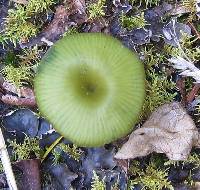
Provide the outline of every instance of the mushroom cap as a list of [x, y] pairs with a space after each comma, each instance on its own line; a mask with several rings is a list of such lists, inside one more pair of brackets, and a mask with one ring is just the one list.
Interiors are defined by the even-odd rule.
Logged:
[[80, 146], [85, 146], [94, 147], [103, 145], [124, 136], [130, 132], [133, 126], [137, 121], [140, 112], [142, 107], [145, 96], [145, 77], [143, 65], [132, 52], [116, 39], [108, 35], [95, 33], [89, 34], [84, 33], [82, 34], [77, 34], [65, 37], [53, 45], [43, 58], [40, 65], [34, 82], [36, 98], [40, 111], [53, 125], [56, 130], [66, 138], [70, 140], [74, 143]]

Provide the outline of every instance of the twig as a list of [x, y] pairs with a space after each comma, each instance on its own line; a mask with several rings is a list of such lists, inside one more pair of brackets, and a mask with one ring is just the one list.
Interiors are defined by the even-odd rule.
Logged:
[[3, 135], [0, 127], [0, 153], [1, 159], [3, 166], [6, 176], [9, 187], [10, 190], [16, 190], [18, 189], [16, 183], [14, 175], [12, 169], [10, 161], [6, 147]]
[[[34, 107], [36, 106], [36, 102], [33, 90], [31, 88], [25, 87], [21, 87], [18, 89], [12, 84], [8, 82], [4, 81], [0, 86], [0, 92], [2, 92], [2, 94], [0, 98], [2, 102], [4, 102], [6, 104], [19, 106], [23, 106]], [[11, 92], [17, 95], [11, 95], [10, 92]]]
[[192, 30], [195, 34], [198, 39], [200, 39], [200, 34], [196, 29], [194, 25], [190, 22], [188, 22], [188, 24], [191, 28]]
[[36, 107], [34, 106], [36, 106], [36, 103], [35, 98], [22, 98], [11, 95], [3, 95], [1, 98], [2, 101], [6, 104], [18, 106]]
[[200, 89], [200, 84], [195, 84], [190, 92], [188, 93], [187, 98], [187, 103], [191, 103], [194, 99], [195, 97], [198, 93]]
[[47, 150], [43, 156], [41, 162], [43, 162], [46, 158], [48, 155], [53, 149], [63, 138], [63, 136], [60, 137], [54, 141], [51, 145]]
[[176, 86], [178, 89], [182, 97], [181, 102], [184, 107], [186, 104], [186, 97], [185, 84], [185, 80], [186, 79], [182, 78], [178, 80], [177, 79]]

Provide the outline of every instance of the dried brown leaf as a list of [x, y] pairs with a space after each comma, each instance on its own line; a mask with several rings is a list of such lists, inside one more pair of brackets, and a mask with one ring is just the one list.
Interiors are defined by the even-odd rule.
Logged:
[[172, 103], [163, 105], [153, 112], [149, 119], [146, 121], [142, 127], [136, 130], [130, 135], [129, 139], [116, 154], [114, 158], [121, 159], [127, 159], [145, 156], [153, 152], [161, 153], [165, 153], [169, 159], [174, 160], [186, 160], [193, 146], [199, 146], [199, 134], [197, 129], [191, 117], [187, 113], [185, 109], [177, 102]]
[[[7, 94], [3, 94], [1, 97], [1, 101], [2, 101], [6, 104], [12, 105], [23, 106], [34, 107], [36, 106], [36, 102], [34, 93], [32, 89], [27, 87], [21, 87], [18, 89], [12, 84], [8, 82], [4, 81], [1, 86], [5, 92]], [[10, 95], [9, 93], [11, 92], [17, 95]]]
[[[56, 10], [53, 21], [51, 22], [43, 32], [43, 37], [44, 37], [48, 40], [53, 41], [57, 40], [65, 31], [67, 31], [70, 26], [74, 24], [77, 25], [81, 24], [87, 20], [86, 11], [85, 13], [86, 9], [85, 1], [83, 0], [67, 0], [66, 3], [67, 7], [63, 5], [58, 6], [56, 9]], [[69, 17], [70, 15], [70, 19]]]
[[35, 98], [22, 98], [10, 95], [3, 95], [1, 98], [2, 101], [6, 104], [18, 106], [22, 106], [35, 107], [36, 105], [36, 103]]

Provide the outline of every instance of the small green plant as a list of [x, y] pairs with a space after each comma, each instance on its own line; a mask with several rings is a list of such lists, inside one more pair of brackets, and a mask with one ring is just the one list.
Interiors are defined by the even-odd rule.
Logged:
[[146, 168], [145, 170], [139, 168], [139, 163], [137, 162], [133, 162], [130, 171], [133, 176], [135, 176], [135, 179], [131, 180], [130, 181], [129, 189], [132, 189], [135, 185], [139, 184], [143, 186], [143, 189], [150, 190], [161, 190], [164, 188], [166, 188], [172, 190], [174, 189], [170, 182], [169, 182], [167, 178], [168, 174], [167, 170], [160, 169], [157, 167], [156, 166], [154, 162], [150, 162], [150, 163]]
[[171, 167], [172, 166], [176, 168], [178, 167], [182, 167], [183, 168], [188, 166], [186, 165], [192, 165], [192, 169], [190, 170], [189, 171], [189, 176], [185, 179], [184, 184], [186, 184], [192, 187], [194, 187], [195, 183], [193, 179], [192, 178], [192, 171], [196, 169], [199, 169], [200, 167], [200, 155], [197, 155], [199, 154], [193, 152], [193, 153], [189, 155], [189, 156], [186, 160], [182, 161], [177, 161], [169, 160], [164, 162], [164, 165], [167, 166]]
[[8, 38], [2, 34], [0, 32], [0, 45], [4, 46], [2, 47], [5, 48], [6, 43], [7, 45]]
[[147, 9], [147, 7], [150, 7], [159, 5], [160, 1], [161, 0], [128, 0], [131, 5], [133, 5], [137, 3], [138, 4], [141, 6], [143, 4], [145, 4]]
[[192, 62], [197, 62], [200, 58], [200, 48], [198, 46], [194, 46], [194, 45], [198, 39], [199, 38], [195, 38], [192, 36], [187, 35], [189, 34], [183, 33], [182, 36], [182, 40], [181, 38], [179, 47], [174, 47], [169, 45], [165, 45], [164, 48], [164, 53], [167, 55], [165, 56], [172, 57], [170, 56], [175, 57], [180, 56], [190, 60]]
[[138, 1], [136, 0], [128, 0], [128, 2], [132, 5], [133, 5]]
[[71, 145], [73, 146], [71, 148], [70, 145], [65, 145], [64, 143], [60, 143], [62, 144], [59, 144], [59, 146], [63, 152], [67, 153], [67, 154], [75, 160], [78, 161], [80, 160], [81, 152], [75, 144]]
[[19, 88], [25, 84], [26, 84], [31, 81], [31, 77], [32, 79], [33, 77], [30, 67], [24, 66], [15, 67], [11, 65], [6, 65], [0, 72], [2, 73], [6, 81], [10, 82], [12, 84], [17, 88], [19, 89]]
[[73, 144], [71, 148], [70, 145], [67, 144], [67, 145], [63, 143], [58, 144], [53, 150], [52, 153], [54, 157], [53, 162], [54, 164], [58, 164], [60, 162], [61, 158], [61, 153], [63, 152], [67, 153], [70, 157], [77, 161], [79, 161], [82, 153], [78, 148], [77, 146]]
[[187, 19], [190, 23], [191, 22], [197, 18], [196, 13], [197, 13], [197, 9], [196, 4], [197, 6], [197, 1], [195, 0], [182, 0], [181, 2], [182, 4], [189, 13], [189, 15]]
[[143, 107], [143, 111], [141, 115], [145, 118], [149, 116], [155, 109], [164, 104], [173, 101], [173, 100], [176, 95], [177, 94], [173, 92], [175, 90], [176, 84], [172, 81], [170, 77], [167, 77], [166, 71], [164, 67], [161, 72], [156, 72], [157, 68], [159, 68], [161, 64], [167, 60], [165, 55], [163, 53], [152, 47], [145, 47], [142, 54], [144, 56], [144, 60], [146, 75], [146, 97], [145, 102]]
[[60, 163], [61, 161], [60, 162], [61, 158], [61, 152], [57, 147], [52, 150], [53, 160], [53, 165], [56, 165]]
[[192, 178], [192, 172], [191, 169], [189, 172], [189, 176], [184, 180], [184, 184], [188, 185], [193, 188], [195, 189], [195, 182]]
[[154, 72], [153, 73], [149, 73], [147, 74], [146, 89], [146, 97], [145, 102], [143, 108], [143, 114], [141, 114], [145, 117], [148, 117], [155, 109], [162, 105], [166, 103], [172, 102], [174, 98], [176, 95], [176, 93], [172, 93], [171, 90], [175, 89], [176, 85], [175, 83], [167, 78], [164, 73], [162, 74], [158, 74]]
[[98, 1], [97, 3], [93, 3], [88, 6], [89, 18], [90, 19], [92, 19], [100, 17], [105, 16], [105, 12], [104, 11], [106, 0], [98, 0]]
[[129, 17], [127, 16], [123, 13], [121, 14], [120, 19], [121, 24], [123, 27], [129, 29], [127, 30], [131, 30], [135, 28], [144, 28], [147, 23], [144, 17], [144, 12], [143, 12], [139, 15]]
[[4, 167], [3, 166], [2, 161], [0, 161], [0, 172], [1, 174], [4, 170]]
[[31, 138], [26, 136], [23, 143], [18, 143], [17, 144], [16, 139], [12, 141], [8, 139], [9, 147], [12, 147], [13, 154], [14, 156], [14, 160], [16, 161], [28, 159], [30, 158], [31, 153], [35, 153], [34, 154], [38, 159], [40, 156], [40, 150], [39, 143], [39, 139], [35, 138]]
[[49, 9], [51, 5], [55, 4], [57, 0], [29, 0], [27, 5], [26, 7], [26, 11], [28, 15], [31, 15], [40, 13], [44, 12], [49, 10], [47, 9]]
[[93, 180], [91, 184], [91, 188], [92, 186], [91, 190], [106, 190], [106, 185], [103, 179], [101, 181], [100, 179], [98, 175], [97, 175], [95, 171], [93, 171], [93, 179], [92, 177]]
[[16, 56], [20, 59], [19, 63], [20, 61], [20, 65], [25, 66], [29, 66], [29, 67], [34, 64], [38, 64], [37, 63], [40, 59], [40, 51], [37, 46], [33, 46], [35, 47], [28, 49], [26, 48], [22, 49], [22, 53], [19, 55]]
[[160, 1], [161, 0], [145, 0], [146, 8], [149, 7], [155, 6], [159, 5]]
[[35, 36], [36, 35], [38, 30], [37, 27], [27, 20], [31, 17], [27, 15], [27, 13], [25, 7], [21, 5], [17, 5], [16, 8], [17, 9], [10, 9], [8, 12], [8, 16], [6, 17], [5, 24], [6, 22], [5, 29], [5, 35], [4, 33], [5, 38], [9, 39], [15, 46], [18, 41], [27, 41], [29, 37]]
[[48, 10], [51, 5], [55, 3], [54, 0], [28, 0], [28, 4], [24, 5], [16, 4], [16, 7], [13, 9], [9, 9], [8, 14], [8, 15], [5, 20], [5, 28], [3, 36], [3, 41], [10, 40], [15, 46], [17, 42], [24, 42], [28, 41], [29, 38], [35, 36], [38, 32], [40, 27], [35, 23], [33, 23], [31, 19], [35, 16], [40, 13]]
[[182, 161], [177, 161], [169, 160], [164, 163], [165, 166], [168, 166], [173, 165], [175, 167], [179, 166], [183, 166], [183, 167], [187, 164], [192, 164], [194, 166], [193, 169], [198, 168], [200, 168], [200, 155], [197, 154], [197, 153], [194, 153], [190, 154], [188, 158], [186, 160]]
[[68, 29], [63, 35], [63, 37], [67, 36], [68, 35], [77, 34], [78, 33], [78, 29], [76, 27], [72, 27]]
[[119, 177], [118, 180], [112, 185], [111, 190], [120, 190], [119, 183]]

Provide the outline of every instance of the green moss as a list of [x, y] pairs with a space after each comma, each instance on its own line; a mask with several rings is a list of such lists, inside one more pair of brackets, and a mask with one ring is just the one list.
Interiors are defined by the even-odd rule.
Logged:
[[40, 26], [37, 26], [37, 24], [33, 23], [33, 18], [38, 14], [48, 10], [51, 5], [55, 3], [55, 0], [32, 0], [28, 1], [28, 4], [24, 5], [16, 4], [15, 9], [11, 9], [8, 11], [8, 15], [5, 20], [5, 30], [3, 36], [4, 41], [6, 40], [10, 40], [15, 45], [19, 42], [24, 42], [28, 41], [29, 38], [34, 36], [38, 33]]
[[197, 19], [196, 12], [197, 14], [197, 6], [196, 8], [197, 1], [195, 0], [182, 0], [181, 2], [185, 9], [189, 12], [189, 16], [187, 18], [188, 21], [191, 22], [192, 22], [192, 21]]
[[63, 35], [63, 37], [68, 36], [66, 35], [71, 35], [79, 33], [78, 32], [78, 31], [77, 27], [72, 27], [68, 29]]
[[162, 105], [173, 101], [175, 96], [176, 96], [176, 93], [172, 92], [175, 90], [176, 84], [172, 81], [170, 77], [168, 77], [166, 71], [165, 67], [164, 66], [161, 72], [157, 72], [158, 68], [160, 67], [162, 63], [166, 61], [166, 57], [163, 53], [158, 51], [158, 50], [151, 47], [149, 48], [146, 47], [143, 51], [145, 68], [146, 74], [146, 97], [145, 102], [143, 108], [142, 116], [143, 118], [147, 118], [155, 109]]
[[147, 169], [140, 169], [139, 164], [137, 161], [133, 163], [130, 170], [130, 171], [133, 176], [135, 176], [135, 179], [128, 181], [130, 182], [129, 189], [133, 189], [134, 186], [139, 184], [143, 186], [143, 189], [150, 190], [161, 190], [164, 188], [166, 188], [172, 190], [174, 189], [170, 182], [169, 182], [167, 178], [168, 174], [167, 170], [160, 169], [157, 167], [156, 166], [154, 162], [150, 162], [149, 166], [148, 164], [146, 168]]
[[183, 166], [190, 164], [194, 165], [193, 166], [193, 169], [198, 168], [200, 168], [200, 155], [197, 154], [197, 153], [194, 153], [190, 154], [188, 158], [186, 160], [182, 161], [177, 161], [169, 160], [164, 163], [165, 166], [168, 166], [173, 165], [174, 167]]
[[22, 53], [16, 56], [20, 59], [19, 60], [20, 65], [25, 66], [31, 66], [35, 64], [37, 64], [40, 59], [40, 54], [41, 50], [39, 50], [37, 46], [33, 46], [35, 47], [29, 49], [29, 48], [22, 49]]
[[31, 80], [33, 77], [31, 70], [31, 68], [26, 66], [23, 66], [15, 67], [11, 65], [6, 65], [0, 72], [2, 73], [6, 81], [10, 82], [12, 84], [17, 88], [19, 88], [24, 85], [31, 81]]
[[91, 188], [92, 186], [91, 190], [106, 190], [106, 185], [103, 179], [101, 181], [100, 179], [98, 175], [97, 175], [95, 171], [93, 171], [93, 179], [92, 177], [93, 180], [91, 184]]
[[73, 144], [72, 146], [64, 144], [65, 143], [61, 143], [59, 144], [54, 148], [52, 152], [53, 156], [53, 163], [56, 164], [57, 164], [62, 161], [61, 153], [64, 152], [68, 154], [69, 156], [70, 157], [77, 161], [80, 161], [80, 158], [82, 153], [80, 149], [79, 150], [77, 146]]
[[41, 13], [47, 11], [50, 7], [50, 6], [54, 4], [59, 0], [29, 0], [27, 6], [26, 5], [26, 10], [27, 14], [31, 15]]
[[165, 44], [163, 52], [167, 55], [166, 56], [172, 57], [170, 56], [175, 57], [180, 56], [190, 60], [193, 62], [195, 62], [199, 61], [200, 57], [200, 48], [194, 44], [196, 43], [198, 39], [192, 36], [190, 36], [185, 33], [183, 33], [182, 39], [180, 41], [180, 45], [179, 47], [175, 47], [168, 45], [166, 45]]
[[76, 145], [73, 144], [71, 148], [70, 145], [65, 145], [64, 143], [60, 143], [62, 144], [59, 144], [60, 149], [64, 152], [66, 153], [75, 160], [78, 161], [80, 160], [81, 152]]
[[0, 35], [0, 43], [3, 47], [4, 49], [5, 47], [6, 43], [7, 45], [8, 37], [4, 36], [1, 32]]
[[56, 148], [55, 147], [52, 151], [53, 159], [53, 165], [56, 165], [60, 163], [61, 161], [61, 151]]
[[4, 168], [1, 160], [0, 163], [0, 173], [3, 173], [4, 172]]
[[27, 13], [25, 7], [21, 5], [17, 5], [16, 8], [17, 9], [11, 9], [8, 11], [8, 15], [5, 21], [6, 25], [5, 30], [5, 37], [11, 41], [12, 43], [16, 45], [17, 42], [20, 41], [27, 41], [28, 39], [29, 38], [36, 35], [38, 30], [36, 26], [31, 23], [31, 22], [27, 20], [31, 18], [30, 17]]
[[200, 155], [194, 152], [192, 153], [191, 153], [187, 159], [183, 161], [177, 161], [169, 160], [164, 162], [164, 164], [165, 166], [170, 167], [172, 166], [176, 168], [188, 168], [188, 164], [190, 169], [191, 168], [193, 168], [189, 170], [189, 176], [184, 180], [184, 184], [186, 184], [190, 186], [190, 187], [194, 187], [195, 183], [192, 177], [193, 173], [193, 170], [198, 169], [199, 171], [200, 165]]
[[11, 51], [7, 52], [6, 56], [5, 57], [2, 61], [4, 64], [5, 65], [0, 72], [1, 73], [3, 74], [5, 80], [9, 82], [15, 86], [17, 88], [19, 88], [25, 85], [30, 84], [31, 86], [38, 64], [39, 59], [40, 61], [40, 55], [41, 49], [40, 51], [36, 45], [35, 47], [28, 49], [29, 48], [22, 49], [22, 51], [17, 55], [16, 56], [16, 52]]
[[94, 19], [100, 17], [105, 16], [104, 7], [105, 9], [106, 0], [98, 0], [98, 1], [97, 3], [93, 3], [89, 5], [88, 4], [89, 19]]
[[139, 15], [129, 17], [127, 16], [123, 13], [121, 14], [120, 19], [121, 24], [123, 27], [129, 29], [127, 30], [131, 30], [135, 28], [144, 28], [147, 23], [144, 17], [144, 12], [143, 12]]
[[173, 93], [169, 91], [173, 89], [176, 87], [175, 83], [170, 80], [166, 77], [164, 73], [162, 74], [156, 74], [155, 72], [153, 73], [148, 73], [148, 79], [146, 82], [146, 97], [145, 102], [143, 108], [143, 116], [147, 117], [148, 116], [157, 108], [162, 105], [166, 103], [172, 102], [174, 98], [176, 95], [176, 93]]
[[159, 5], [160, 1], [161, 0], [128, 0], [131, 5], [137, 4], [141, 5], [145, 5], [147, 7], [145, 8], [155, 6]]
[[26, 136], [23, 143], [18, 143], [17, 144], [16, 139], [12, 141], [10, 140], [8, 140], [9, 144], [9, 147], [12, 147], [12, 150], [15, 162], [16, 161], [23, 160], [31, 158], [30, 157], [31, 153], [34, 153], [37, 158], [41, 157], [40, 156], [40, 152], [39, 141], [37, 138], [31, 138]]

